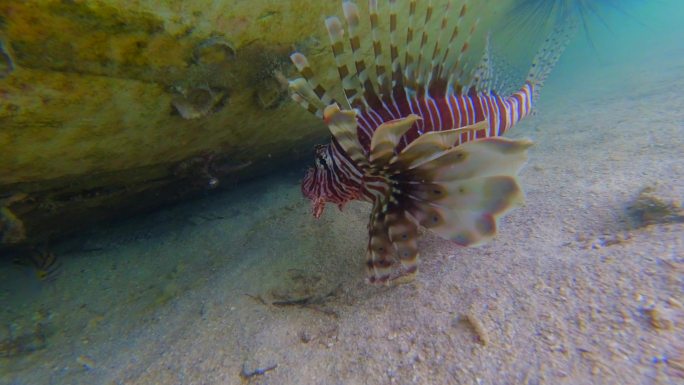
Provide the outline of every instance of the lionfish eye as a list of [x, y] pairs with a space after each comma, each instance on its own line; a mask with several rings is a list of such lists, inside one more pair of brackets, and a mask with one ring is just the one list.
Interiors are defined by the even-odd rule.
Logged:
[[323, 146], [320, 146], [322, 147], [316, 149], [315, 157], [316, 161], [321, 163], [323, 164], [327, 163], [327, 155], [325, 151]]

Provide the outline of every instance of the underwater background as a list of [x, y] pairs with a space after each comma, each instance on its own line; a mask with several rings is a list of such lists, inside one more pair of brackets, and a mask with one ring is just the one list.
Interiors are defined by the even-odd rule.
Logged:
[[[352, 202], [341, 212], [332, 206], [316, 221], [299, 185], [306, 169], [313, 161], [313, 145], [329, 140], [327, 128], [290, 100], [281, 80], [295, 75], [288, 58], [293, 48], [320, 53], [318, 69], [331, 65], [323, 15], [341, 14], [340, 2], [166, 2], [160, 6], [139, 1], [120, 8], [115, 2], [0, 2], [0, 203], [2, 247], [0, 262], [0, 384], [413, 384], [676, 384], [684, 382], [684, 216], [681, 206], [684, 192], [684, 3], [674, 0], [632, 2], [604, 8], [581, 28], [553, 70], [532, 115], [505, 134], [512, 138], [531, 138], [535, 144], [520, 177], [527, 203], [503, 217], [496, 239], [478, 248], [461, 248], [428, 232], [420, 240], [420, 274], [406, 286], [374, 287], [364, 282], [363, 259], [366, 251], [368, 203]], [[522, 38], [504, 47], [514, 61], [532, 57], [535, 51]], [[485, 26], [507, 25], [503, 6]], [[153, 7], [161, 19], [145, 18]]]

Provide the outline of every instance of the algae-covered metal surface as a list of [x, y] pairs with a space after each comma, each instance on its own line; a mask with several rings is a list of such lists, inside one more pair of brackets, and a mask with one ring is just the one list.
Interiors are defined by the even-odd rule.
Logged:
[[[5, 235], [21, 221], [27, 237], [51, 231], [59, 221], [50, 222], [54, 216], [79, 222], [96, 208], [105, 216], [107, 209], [124, 206], [147, 207], [145, 201], [161, 201], [222, 182], [224, 186], [246, 177], [262, 174], [280, 164], [309, 154], [309, 147], [327, 135], [320, 123], [289, 100], [285, 79], [292, 71], [288, 56], [295, 49], [311, 51], [327, 49], [321, 16], [333, 12], [336, 2], [221, 1], [217, 2], [155, 1], [107, 1], [46, 1], [4, 2], [0, 4], [0, 87], [0, 195], [4, 209], [0, 229]], [[6, 243], [17, 243], [25, 236], [6, 237]]]
[[[14, 67], [2, 81], [2, 144], [7, 152], [0, 174], [1, 184], [33, 181], [87, 173], [113, 171], [156, 164], [162, 159], [169, 162], [180, 161], [201, 151], [233, 150], [243, 160], [274, 150], [267, 145], [300, 138], [310, 132], [312, 121], [291, 106], [274, 111], [282, 95], [264, 95], [264, 89], [283, 87], [272, 76], [277, 71], [288, 71], [287, 57], [295, 43], [304, 40], [301, 33], [315, 33], [296, 26], [318, 25], [323, 9], [310, 9], [310, 20], [284, 9], [288, 4], [276, 2], [225, 2], [215, 9], [186, 2], [168, 2], [160, 7], [157, 2], [129, 4], [124, 8], [110, 2], [11, 2], [0, 7], [4, 48]], [[185, 119], [173, 105], [185, 95], [200, 110], [209, 106], [208, 110]], [[272, 130], [283, 121], [291, 122], [289, 130]], [[256, 134], [252, 143], [245, 141], [245, 132]], [[212, 94], [207, 102], [201, 92]]]
[[[286, 164], [311, 157], [313, 144], [325, 141], [329, 133], [323, 124], [289, 99], [286, 81], [296, 75], [288, 56], [295, 50], [305, 53], [327, 85], [337, 76], [324, 26], [325, 16], [338, 13], [339, 1], [216, 1], [212, 2], [166, 1], [34, 1], [0, 2], [0, 209], [0, 234], [5, 245], [43, 239], [49, 235], [73, 232], [81, 225], [144, 210], [217, 186], [228, 187], [239, 181], [264, 174]], [[474, 57], [481, 55], [483, 41], [472, 41]], [[483, 16], [480, 28], [489, 28], [493, 21]], [[367, 45], [364, 54], [372, 55], [371, 45]]]

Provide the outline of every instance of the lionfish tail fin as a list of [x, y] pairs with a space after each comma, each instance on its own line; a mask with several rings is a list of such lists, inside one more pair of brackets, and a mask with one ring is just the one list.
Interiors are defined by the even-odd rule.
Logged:
[[578, 30], [580, 24], [574, 19], [566, 19], [559, 23], [546, 38], [534, 57], [526, 79], [526, 82], [532, 85], [533, 89], [533, 100], [537, 100], [546, 80], [560, 58], [565, 49]]

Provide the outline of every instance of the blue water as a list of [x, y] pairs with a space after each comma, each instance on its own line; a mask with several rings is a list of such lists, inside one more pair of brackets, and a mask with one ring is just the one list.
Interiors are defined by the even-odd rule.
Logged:
[[528, 203], [505, 218], [496, 241], [480, 248], [462, 249], [427, 233], [421, 241], [420, 275], [413, 284], [377, 289], [363, 282], [368, 205], [353, 203], [342, 212], [332, 207], [316, 222], [300, 192], [301, 167], [130, 220], [102, 226], [52, 246], [62, 266], [50, 281], [36, 280], [32, 269], [0, 259], [0, 384], [448, 384], [681, 384], [684, 380], [684, 273], [684, 226], [676, 221], [640, 227], [629, 224], [627, 207], [644, 191], [676, 208], [684, 197], [684, 2], [673, 0], [630, 5], [627, 14], [606, 12], [605, 25], [593, 23], [588, 35], [580, 34], [568, 48], [545, 87], [537, 115], [514, 128], [512, 138], [532, 138], [536, 144], [521, 177]]

